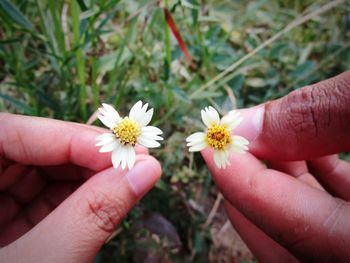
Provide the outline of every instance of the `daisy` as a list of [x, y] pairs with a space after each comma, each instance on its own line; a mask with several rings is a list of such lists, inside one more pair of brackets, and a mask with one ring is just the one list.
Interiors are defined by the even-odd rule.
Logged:
[[107, 104], [102, 104], [103, 107], [99, 108], [99, 115], [97, 116], [102, 123], [109, 128], [111, 132], [103, 134], [97, 137], [98, 142], [95, 146], [102, 146], [99, 151], [102, 152], [112, 152], [112, 162], [114, 167], [118, 168], [120, 164], [122, 169], [128, 167], [129, 171], [135, 163], [136, 155], [134, 147], [137, 144], [150, 148], [160, 147], [158, 140], [163, 140], [163, 138], [159, 136], [162, 132], [159, 128], [152, 126], [147, 126], [151, 120], [153, 113], [153, 107], [147, 111], [148, 103], [144, 104], [139, 100], [131, 109], [128, 117], [122, 118], [112, 106]]
[[232, 130], [238, 126], [242, 121], [243, 119], [238, 111], [230, 111], [227, 115], [220, 119], [218, 112], [212, 107], [210, 106], [201, 111], [202, 122], [206, 125], [206, 132], [197, 132], [186, 138], [187, 144], [190, 152], [200, 151], [208, 147], [214, 148], [214, 161], [218, 168], [224, 168], [230, 164], [229, 157], [230, 152], [243, 153], [248, 150], [247, 145], [250, 143], [245, 138], [236, 135], [232, 135]]

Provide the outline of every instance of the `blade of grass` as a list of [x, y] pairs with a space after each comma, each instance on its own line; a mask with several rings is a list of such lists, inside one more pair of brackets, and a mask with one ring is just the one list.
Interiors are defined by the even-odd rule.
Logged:
[[[190, 99], [194, 99], [198, 93], [202, 92], [220, 80], [247, 60], [252, 57], [267, 46], [269, 45], [286, 33], [299, 26], [305, 23], [313, 18], [326, 12], [333, 8], [337, 7], [338, 5], [343, 4], [346, 0], [336, 0], [331, 2], [330, 2], [311, 12], [292, 21], [283, 29], [277, 33], [243, 57], [234, 63], [222, 72], [203, 85], [192, 93], [189, 97]], [[226, 79], [226, 82], [220, 84], [225, 84], [230, 79]], [[215, 88], [219, 87], [216, 84]]]
[[72, 0], [70, 3], [72, 20], [73, 34], [73, 46], [76, 47], [75, 53], [77, 70], [79, 81], [80, 99], [79, 97], [80, 105], [80, 109], [83, 120], [86, 120], [87, 116], [87, 109], [86, 105], [87, 101], [87, 94], [85, 84], [85, 63], [84, 58], [82, 53], [82, 49], [80, 39], [80, 33], [79, 26], [80, 28], [79, 17], [80, 13], [79, 6], [75, 0]]
[[[170, 68], [172, 59], [171, 50], [170, 33], [166, 18], [165, 16], [164, 29], [164, 35], [165, 33], [164, 41], [166, 56], [165, 63], [164, 67], [166, 68], [164, 70], [165, 74], [165, 80], [168, 80], [169, 76]], [[168, 6], [168, 2], [169, 1], [165, 0], [165, 10]]]
[[17, 24], [28, 30], [32, 31], [34, 28], [32, 24], [22, 13], [11, 1], [7, 0], [1, 0], [0, 3], [0, 7], [7, 16]]
[[59, 16], [58, 11], [59, 13], [60, 8], [57, 7], [58, 3], [54, 1], [48, 1], [48, 5], [52, 18], [54, 26], [55, 34], [56, 38], [58, 41], [58, 45], [61, 53], [64, 54], [66, 50], [65, 47], [64, 33], [63, 32], [62, 25], [60, 22]]
[[98, 109], [99, 105], [99, 88], [97, 84], [97, 59], [95, 55], [92, 57], [91, 66], [91, 74], [92, 88], [93, 102], [94, 106], [94, 110]]
[[1, 98], [5, 101], [6, 101], [16, 108], [18, 109], [22, 112], [29, 115], [33, 115], [34, 113], [33, 109], [27, 105], [20, 101], [8, 95], [4, 94], [0, 94], [0, 98]]

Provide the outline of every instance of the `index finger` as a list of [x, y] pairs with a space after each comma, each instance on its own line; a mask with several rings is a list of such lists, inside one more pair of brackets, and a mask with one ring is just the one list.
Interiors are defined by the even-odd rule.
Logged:
[[[95, 171], [99, 171], [111, 166], [111, 156], [107, 153], [99, 153], [98, 148], [95, 146], [96, 142], [96, 137], [106, 131], [105, 129], [81, 124], [37, 117], [31, 117], [4, 113], [0, 113], [1, 132], [0, 133], [0, 156], [23, 164], [32, 165], [58, 165], [66, 163], [72, 163], [79, 166], [88, 168]], [[145, 150], [139, 148], [137, 153], [145, 152]]]

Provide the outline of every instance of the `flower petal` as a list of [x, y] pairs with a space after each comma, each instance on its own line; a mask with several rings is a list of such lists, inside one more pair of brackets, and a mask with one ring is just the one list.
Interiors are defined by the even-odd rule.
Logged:
[[142, 101], [138, 101], [131, 109], [129, 113], [129, 118], [138, 122], [140, 118], [142, 118], [144, 114], [144, 112], [142, 110]]
[[249, 142], [248, 140], [241, 136], [232, 136], [232, 140], [231, 147], [232, 151], [236, 152], [237, 153], [243, 153], [248, 150], [248, 146]]
[[155, 148], [160, 146], [160, 143], [154, 140], [147, 139], [143, 137], [139, 137], [137, 142], [139, 142], [137, 143], [148, 148]]
[[208, 127], [212, 126], [211, 125], [210, 118], [206, 110], [201, 110], [201, 117], [204, 124]]
[[111, 143], [103, 145], [100, 149], [99, 152], [110, 152], [114, 150], [114, 149], [118, 147], [119, 143], [116, 139], [115, 141], [114, 141]]
[[109, 105], [110, 104], [103, 103], [102, 105], [105, 110], [106, 115], [105, 113], [106, 117], [107, 117], [112, 120], [115, 119], [120, 119], [119, 113], [115, 110], [113, 106]]
[[229, 156], [229, 152], [224, 150], [215, 150], [214, 153], [214, 161], [218, 168], [225, 168], [229, 163], [230, 165]]
[[116, 138], [113, 134], [108, 134], [107, 132], [107, 135], [112, 135], [110, 136], [105, 136], [100, 139], [97, 140], [99, 140], [96, 144], [96, 146], [101, 146], [112, 143], [113, 142], [117, 139]]
[[196, 144], [192, 145], [191, 146], [189, 149], [190, 152], [193, 152], [200, 151], [206, 148], [208, 146], [203, 142], [205, 141], [202, 141]]
[[114, 137], [116, 137], [111, 133], [104, 133], [102, 134], [97, 137], [96, 136], [96, 140], [103, 140], [107, 138]]
[[138, 122], [141, 127], [145, 126], [149, 124], [152, 118], [154, 110], [152, 107], [151, 109], [146, 112], [145, 113], [143, 116], [143, 118], [138, 121]]
[[112, 163], [114, 168], [117, 169], [119, 166], [123, 157], [123, 152], [122, 150], [123, 146], [119, 144], [119, 145], [112, 153]]
[[118, 120], [113, 121], [108, 118], [105, 116], [101, 115], [97, 115], [97, 116], [102, 123], [107, 127], [111, 129], [116, 125], [117, 121]]
[[220, 121], [220, 117], [218, 112], [211, 106], [209, 106], [207, 112], [208, 110], [208, 113], [212, 122], [217, 123], [221, 122]]
[[131, 170], [134, 165], [136, 158], [136, 156], [134, 148], [131, 146], [129, 146], [126, 148], [127, 152], [127, 159], [126, 157], [128, 169]]
[[161, 130], [158, 128], [154, 126], [145, 126], [147, 127], [142, 127], [142, 129], [141, 127], [142, 133], [152, 133], [158, 135], [159, 135], [163, 134], [162, 130]]
[[141, 132], [140, 138], [151, 140], [162, 140], [164, 139], [160, 136], [152, 133], [145, 133]]
[[194, 142], [204, 140], [205, 134], [206, 133], [201, 132], [197, 132], [192, 134], [186, 138], [186, 142]]
[[220, 117], [218, 113], [213, 107], [209, 106], [210, 107], [207, 107], [203, 110], [201, 110], [201, 115], [203, 123], [208, 127], [208, 128], [214, 124], [219, 124], [220, 122]]
[[229, 130], [231, 131], [235, 128], [241, 123], [243, 119], [240, 115], [241, 115], [240, 112], [234, 110], [232, 111], [231, 111], [221, 119], [220, 124], [225, 125], [227, 125]]

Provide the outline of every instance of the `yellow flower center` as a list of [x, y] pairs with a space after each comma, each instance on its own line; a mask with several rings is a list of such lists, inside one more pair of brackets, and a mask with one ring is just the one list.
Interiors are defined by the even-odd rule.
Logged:
[[227, 145], [231, 143], [231, 137], [226, 125], [220, 126], [222, 125], [213, 124], [212, 126], [208, 128], [207, 134], [206, 137], [206, 141], [208, 145], [215, 149], [220, 150], [224, 149]]
[[124, 145], [128, 144], [135, 145], [137, 141], [137, 139], [141, 133], [141, 129], [138, 123], [132, 120], [131, 120], [127, 117], [125, 117], [119, 124], [115, 126], [112, 130], [115, 135], [120, 141], [120, 143]]

